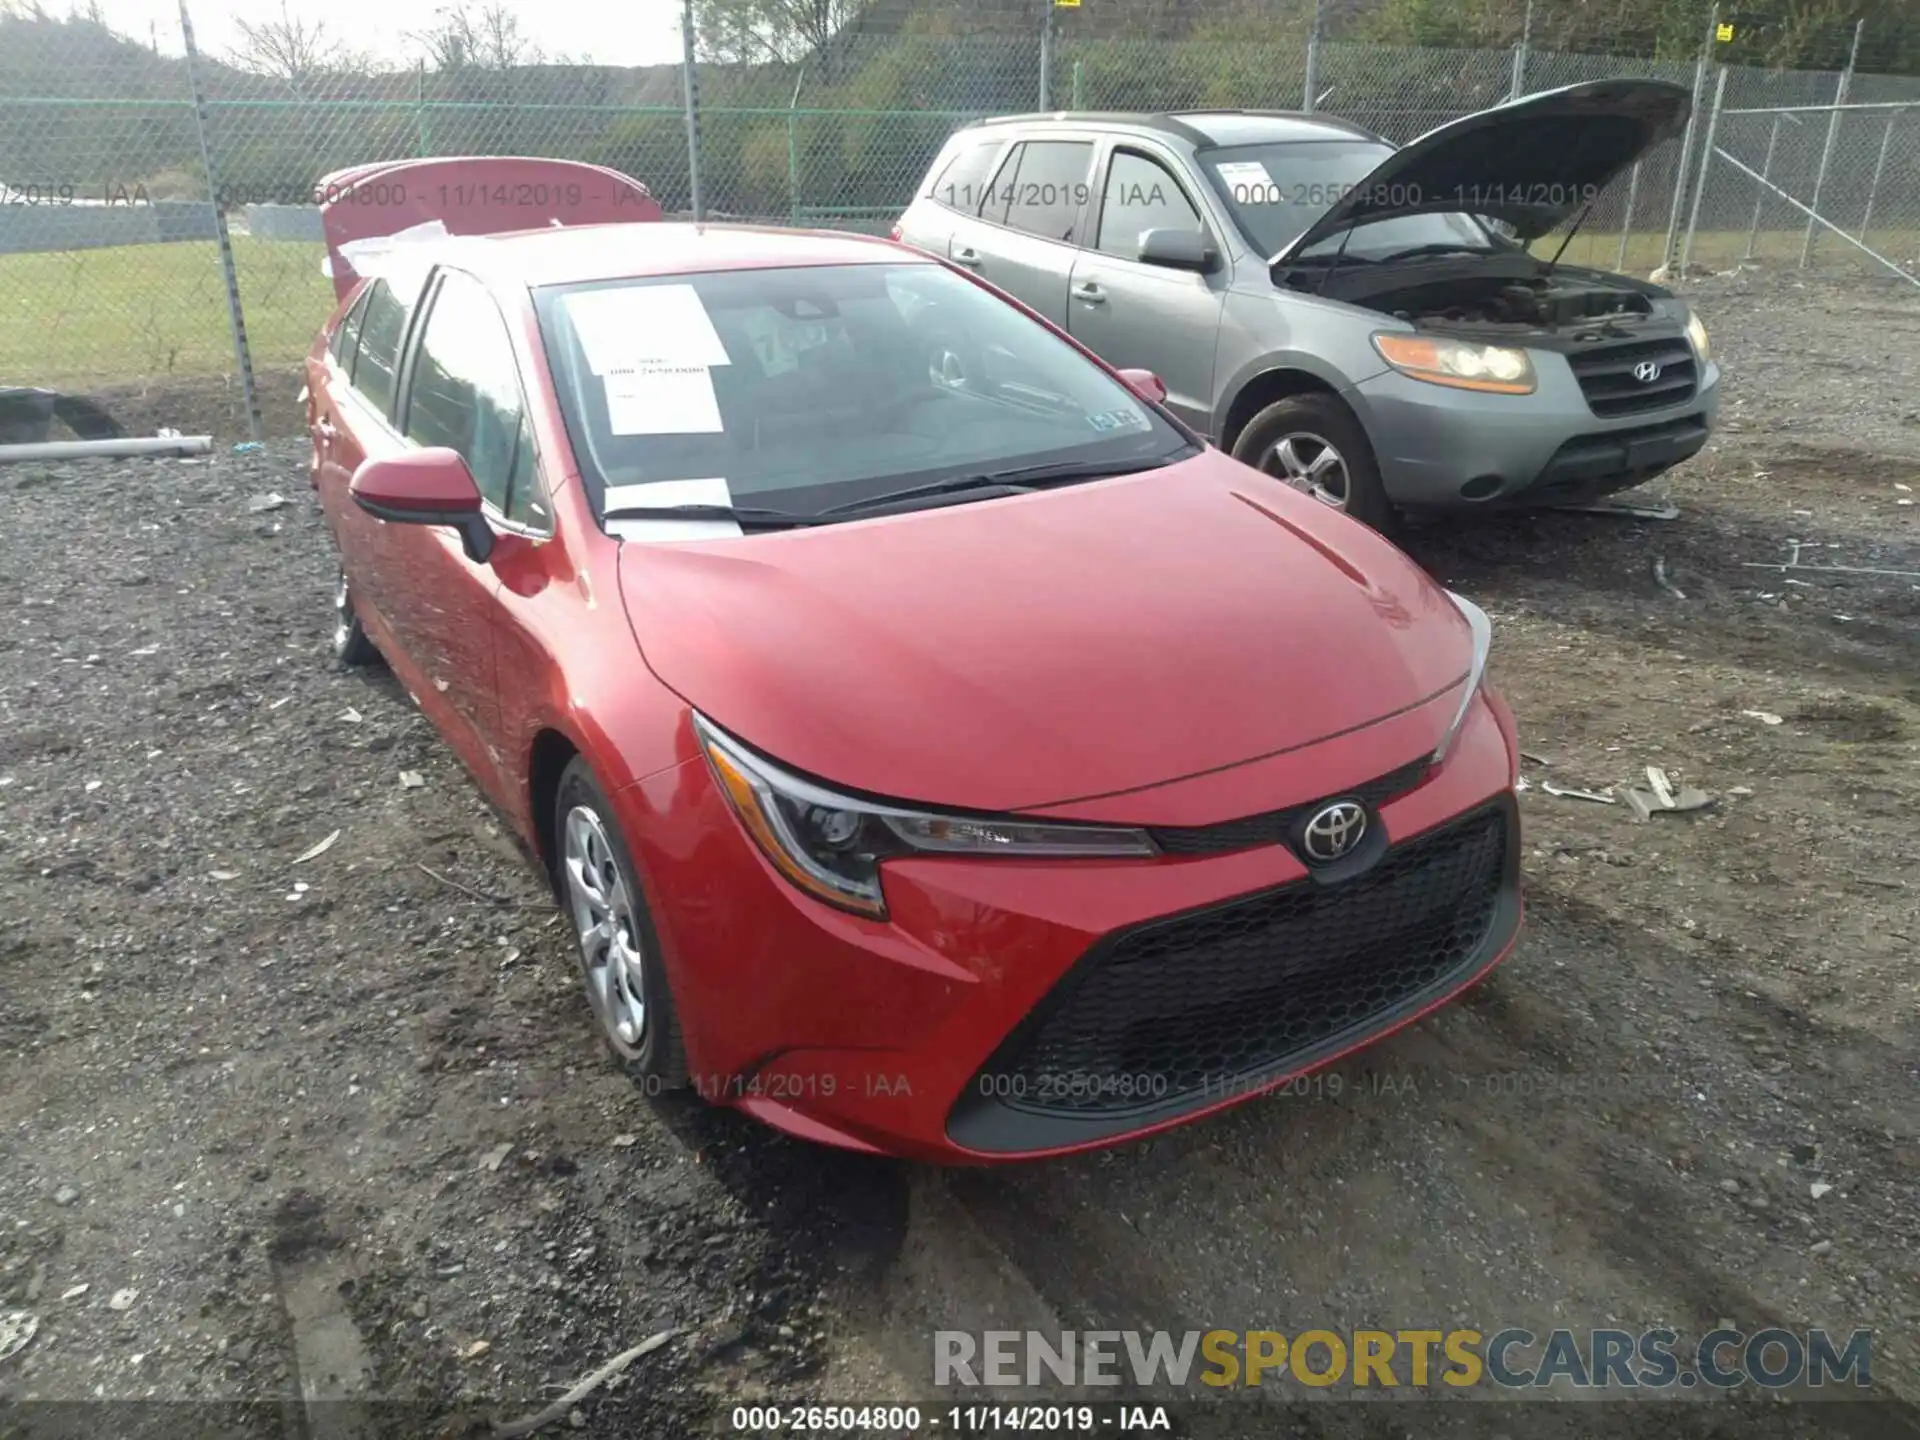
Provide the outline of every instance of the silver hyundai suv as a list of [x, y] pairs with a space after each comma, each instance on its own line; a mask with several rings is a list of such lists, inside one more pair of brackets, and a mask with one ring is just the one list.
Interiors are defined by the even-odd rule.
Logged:
[[[1560, 264], [1553, 233], [1569, 238], [1607, 183], [1686, 124], [1689, 92], [1661, 81], [1590, 82], [1518, 100], [1444, 126], [1399, 149], [1362, 128], [1323, 116], [1237, 110], [1138, 115], [1064, 113], [985, 120], [960, 129], [945, 145], [893, 237], [971, 268], [1116, 366], [1156, 372], [1173, 411], [1224, 450], [1386, 530], [1403, 510], [1582, 503], [1643, 482], [1700, 451], [1715, 419], [1719, 376], [1701, 321], [1666, 289], [1625, 276]], [[964, 370], [970, 360], [959, 344], [940, 363]]]

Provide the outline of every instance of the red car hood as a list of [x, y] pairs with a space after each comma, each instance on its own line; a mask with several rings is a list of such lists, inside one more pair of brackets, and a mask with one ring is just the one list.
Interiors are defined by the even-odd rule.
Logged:
[[[996, 811], [1042, 808], [1167, 782], [1299, 747], [1407, 709], [1464, 680], [1472, 650], [1468, 626], [1434, 582], [1376, 533], [1212, 450], [1168, 469], [1056, 490], [831, 526], [693, 543], [623, 543], [619, 571], [628, 614], [647, 664], [670, 687], [721, 727], [785, 765], [841, 787], [922, 804]], [[1383, 770], [1414, 757], [1383, 756]]]

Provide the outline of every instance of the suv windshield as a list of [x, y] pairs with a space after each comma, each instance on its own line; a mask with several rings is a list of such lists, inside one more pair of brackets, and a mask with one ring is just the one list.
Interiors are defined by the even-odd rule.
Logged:
[[[1198, 158], [1210, 182], [1226, 202], [1237, 223], [1261, 255], [1271, 257], [1306, 230], [1394, 152], [1386, 144], [1357, 140], [1327, 140], [1224, 147], [1203, 151]], [[1487, 251], [1511, 249], [1511, 243], [1469, 213], [1447, 212], [1395, 217], [1356, 226], [1347, 240], [1345, 254], [1349, 258], [1379, 259], [1417, 248], [1442, 246]], [[1341, 235], [1336, 233], [1302, 251], [1303, 255], [1332, 254], [1340, 249]]]
[[935, 264], [903, 263], [753, 269], [552, 287], [537, 293], [536, 306], [567, 426], [595, 511], [668, 503], [692, 493], [685, 484], [648, 491], [655, 481], [697, 481], [731, 505], [804, 517], [923, 484], [1043, 464], [1121, 474], [1195, 453], [1191, 442], [1124, 386], [1057, 337], [978, 285]]

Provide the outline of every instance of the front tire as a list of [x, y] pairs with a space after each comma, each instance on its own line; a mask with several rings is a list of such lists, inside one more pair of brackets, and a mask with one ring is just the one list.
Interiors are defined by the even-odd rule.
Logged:
[[557, 789], [554, 818], [556, 890], [574, 927], [581, 978], [604, 1043], [628, 1074], [659, 1091], [685, 1089], [688, 1077], [681, 1037], [657, 937], [633, 863], [608, 799], [583, 759], [576, 757], [563, 773]]
[[1314, 392], [1286, 397], [1262, 409], [1243, 429], [1233, 446], [1233, 457], [1388, 535], [1399, 529], [1399, 515], [1386, 495], [1372, 447], [1361, 424], [1349, 408], [1334, 395]]

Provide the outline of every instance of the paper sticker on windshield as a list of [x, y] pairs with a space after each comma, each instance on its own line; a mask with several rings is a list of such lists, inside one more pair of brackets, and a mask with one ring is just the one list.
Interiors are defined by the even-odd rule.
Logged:
[[842, 333], [840, 321], [830, 318], [789, 318], [770, 309], [757, 309], [743, 313], [740, 320], [764, 373], [770, 377], [799, 368], [805, 352], [827, 345]]
[[1216, 169], [1234, 201], [1239, 204], [1278, 204], [1281, 197], [1280, 189], [1262, 162], [1256, 161], [1219, 163]]
[[1151, 429], [1151, 423], [1145, 414], [1131, 406], [1106, 412], [1092, 413], [1087, 416], [1088, 423], [1097, 431], [1110, 432]]
[[722, 366], [732, 362], [697, 292], [690, 284], [646, 285], [571, 293], [565, 298], [568, 314], [593, 373], [600, 376], [615, 370], [661, 365]]
[[708, 505], [731, 507], [734, 499], [725, 478], [691, 478], [606, 486], [602, 507], [608, 532], [620, 539], [653, 542], [686, 542], [739, 537], [743, 532], [737, 521], [731, 519], [685, 518], [671, 516], [615, 518], [618, 510], [663, 509], [684, 505]]
[[611, 371], [604, 376], [609, 431], [617, 436], [720, 433], [723, 425], [709, 368], [703, 365], [656, 365]]

